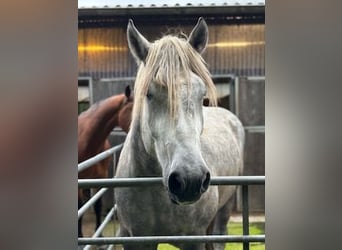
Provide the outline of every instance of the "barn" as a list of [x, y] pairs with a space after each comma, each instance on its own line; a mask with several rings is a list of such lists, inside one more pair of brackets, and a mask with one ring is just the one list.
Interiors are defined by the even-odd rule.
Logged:
[[[164, 34], [181, 31], [188, 34], [197, 21], [198, 17], [202, 16], [207, 22], [209, 29], [209, 45], [202, 57], [207, 63], [217, 89], [219, 98], [219, 105], [231, 110], [238, 115], [244, 125], [246, 133], [245, 162], [244, 175], [265, 175], [265, 10], [265, 0], [214, 0], [210, 1], [202, 0], [191, 1], [183, 0], [160, 1], [148, 0], [137, 1], [133, 0], [120, 1], [100, 0], [78, 0], [78, 92], [79, 112], [83, 111], [91, 104], [115, 94], [122, 93], [127, 85], [133, 86], [135, 76], [137, 69], [136, 64], [128, 49], [126, 35], [127, 24], [129, 19], [133, 19], [138, 29], [151, 41], [159, 38]], [[254, 212], [265, 212], [265, 191], [264, 186], [251, 186], [249, 193], [249, 211]], [[123, 141], [125, 137], [125, 133], [115, 128], [111, 135], [111, 141], [113, 145]], [[236, 202], [236, 211], [241, 211], [240, 202]]]

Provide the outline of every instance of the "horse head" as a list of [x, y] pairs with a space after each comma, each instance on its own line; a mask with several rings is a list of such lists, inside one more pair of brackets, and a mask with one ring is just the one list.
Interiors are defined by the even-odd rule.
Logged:
[[157, 164], [162, 174], [164, 184], [172, 201], [177, 204], [190, 204], [196, 202], [209, 187], [210, 179], [210, 171], [202, 156], [201, 149], [201, 135], [203, 131], [203, 115], [202, 104], [204, 96], [207, 94], [215, 105], [215, 88], [204, 62], [200, 54], [205, 50], [208, 40], [208, 26], [201, 17], [187, 39], [174, 36], [166, 36], [151, 44], [135, 27], [131, 19], [128, 24], [127, 33], [129, 48], [139, 65], [135, 87], [133, 114], [133, 123], [140, 127], [142, 141], [146, 151]]

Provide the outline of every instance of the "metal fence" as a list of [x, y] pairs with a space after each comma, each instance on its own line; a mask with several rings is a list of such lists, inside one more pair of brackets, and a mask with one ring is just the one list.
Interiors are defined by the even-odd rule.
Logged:
[[[85, 246], [84, 249], [90, 249], [90, 245], [108, 245], [108, 249], [113, 249], [115, 245], [128, 243], [137, 244], [160, 243], [179, 243], [194, 242], [203, 243], [207, 242], [218, 243], [239, 242], [243, 243], [243, 250], [249, 249], [249, 243], [254, 242], [265, 242], [265, 235], [249, 235], [249, 218], [248, 195], [248, 185], [265, 185], [265, 176], [222, 176], [220, 177], [212, 177], [210, 185], [242, 185], [242, 213], [243, 235], [207, 235], [185, 236], [161, 236], [127, 237], [99, 237], [107, 224], [111, 221], [115, 213], [115, 205], [107, 214], [102, 223], [91, 237], [86, 237], [78, 238], [78, 246]], [[118, 178], [96, 179], [78, 179], [78, 188], [101, 188], [98, 192], [89, 199], [78, 211], [78, 219], [110, 188], [121, 187], [143, 186], [162, 185], [162, 177], [145, 177], [143, 178]], [[96, 163], [112, 155], [121, 149], [123, 145], [120, 144], [105, 151], [85, 161], [78, 164], [78, 172], [90, 167]]]

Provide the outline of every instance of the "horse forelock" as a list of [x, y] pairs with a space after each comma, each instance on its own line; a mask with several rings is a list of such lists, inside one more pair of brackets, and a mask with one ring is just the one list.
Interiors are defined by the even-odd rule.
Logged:
[[153, 82], [167, 88], [168, 92], [168, 99], [169, 113], [172, 120], [176, 119], [176, 114], [178, 107], [179, 97], [182, 84], [186, 84], [191, 91], [191, 72], [192, 72], [199, 76], [207, 87], [207, 94], [211, 105], [217, 105], [216, 100], [216, 92], [215, 87], [205, 63], [201, 55], [196, 52], [186, 40], [185, 38], [167, 35], [151, 44], [145, 63], [140, 65], [137, 74], [134, 91], [134, 104], [132, 118], [134, 122], [140, 116], [144, 103], [144, 99], [147, 93], [150, 83]]

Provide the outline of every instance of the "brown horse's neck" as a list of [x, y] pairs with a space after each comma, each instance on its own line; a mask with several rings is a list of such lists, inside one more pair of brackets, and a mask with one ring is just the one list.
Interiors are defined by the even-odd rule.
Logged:
[[80, 115], [78, 120], [79, 132], [79, 139], [81, 138], [86, 141], [82, 142], [85, 145], [91, 146], [93, 148], [85, 151], [91, 151], [95, 153], [100, 150], [104, 143], [106, 139], [115, 126], [118, 126], [118, 115], [119, 111], [123, 106], [126, 100], [125, 95], [117, 95], [104, 100], [99, 103], [94, 105], [89, 109], [81, 114]]
[[118, 118], [118, 126], [122, 128], [127, 134], [130, 128], [132, 111], [133, 109], [133, 100], [131, 99], [129, 99], [129, 102], [119, 111]]
[[123, 108], [124, 102], [125, 102], [125, 98], [124, 94], [119, 96], [112, 97], [105, 100], [104, 100], [102, 104], [100, 102], [100, 112], [98, 112], [96, 119], [98, 119], [98, 126], [100, 127], [96, 128], [100, 130], [102, 129], [105, 136], [106, 137], [107, 137], [114, 127], [118, 126], [119, 124], [118, 120], [119, 114], [120, 109]]

